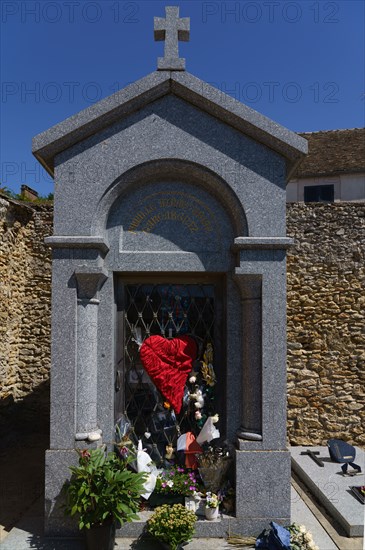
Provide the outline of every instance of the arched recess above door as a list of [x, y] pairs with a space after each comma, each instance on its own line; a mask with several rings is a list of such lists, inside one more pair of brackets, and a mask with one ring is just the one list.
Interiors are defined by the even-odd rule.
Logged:
[[115, 208], [115, 204], [121, 201], [134, 190], [155, 182], [181, 182], [195, 186], [213, 197], [225, 212], [230, 221], [234, 237], [249, 235], [246, 217], [243, 207], [235, 193], [223, 178], [203, 165], [179, 159], [166, 158], [166, 159], [153, 160], [132, 168], [113, 181], [103, 194], [95, 213], [92, 229], [92, 235], [105, 235], [107, 229], [110, 224], [111, 216]]
[[98, 227], [93, 227], [97, 234], [105, 236], [110, 248], [108, 266], [114, 271], [133, 271], [137, 270], [156, 271], [193, 271], [228, 272], [233, 268], [234, 262], [232, 247], [235, 238], [248, 233], [245, 213], [234, 192], [222, 178], [203, 166], [177, 159], [164, 159], [143, 164], [129, 171], [113, 182], [104, 195], [98, 206], [96, 219], [101, 220]]

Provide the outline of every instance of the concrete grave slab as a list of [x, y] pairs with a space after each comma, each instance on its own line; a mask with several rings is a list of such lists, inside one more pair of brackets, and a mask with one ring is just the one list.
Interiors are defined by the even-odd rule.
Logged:
[[318, 520], [309, 508], [305, 504], [293, 486], [291, 488], [291, 521], [305, 526], [312, 535], [315, 543], [321, 550], [337, 550], [338, 547], [323, 528]]
[[361, 449], [356, 447], [356, 456], [355, 463], [361, 466], [363, 474], [354, 476], [343, 476], [341, 470], [341, 464], [333, 462], [330, 459], [327, 447], [323, 446], [310, 447], [310, 450], [321, 453], [318, 456], [323, 460], [324, 467], [319, 466], [307, 455], [301, 455], [301, 453], [306, 451], [309, 447], [300, 446], [296, 447], [291, 447], [292, 465], [292, 469], [303, 481], [311, 492], [321, 503], [325, 508], [340, 524], [345, 530], [348, 536], [353, 537], [361, 537], [364, 533], [364, 515], [365, 507], [355, 497], [351, 491], [351, 486], [356, 485], [365, 485], [364, 469], [365, 465], [365, 452]]

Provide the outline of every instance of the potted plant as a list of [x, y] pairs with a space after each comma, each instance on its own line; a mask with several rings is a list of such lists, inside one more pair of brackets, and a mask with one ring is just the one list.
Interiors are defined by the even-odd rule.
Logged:
[[187, 497], [195, 496], [198, 491], [198, 482], [194, 473], [178, 466], [175, 466], [162, 471], [157, 478], [155, 490], [149, 501], [151, 506], [158, 505], [165, 503], [176, 504], [184, 504], [186, 496]]
[[206, 496], [205, 515], [207, 520], [214, 520], [218, 518], [219, 509], [219, 505], [220, 501], [218, 497], [215, 493], [208, 492], [207, 491]]
[[79, 465], [70, 467], [72, 474], [70, 481], [65, 484], [66, 499], [65, 514], [77, 517], [79, 529], [86, 529], [87, 544], [89, 549], [106, 550], [112, 549], [114, 545], [116, 523], [122, 524], [139, 518], [136, 513], [139, 508], [140, 497], [144, 490], [143, 486], [145, 479], [145, 473], [137, 474], [128, 469], [128, 460], [122, 460], [113, 453], [107, 453], [103, 447], [88, 451], [79, 451]]
[[195, 531], [195, 525], [196, 517], [195, 513], [186, 509], [184, 505], [178, 504], [171, 505], [165, 504], [156, 509], [151, 517], [147, 522], [147, 531], [162, 543], [170, 550], [177, 550], [190, 541]]

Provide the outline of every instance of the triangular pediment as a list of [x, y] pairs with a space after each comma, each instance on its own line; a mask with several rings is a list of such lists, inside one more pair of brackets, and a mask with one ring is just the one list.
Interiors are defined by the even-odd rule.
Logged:
[[156, 71], [129, 85], [123, 89], [52, 127], [34, 138], [32, 150], [35, 156], [53, 177], [54, 157], [63, 151], [101, 131], [132, 113], [138, 111], [148, 104], [169, 94], [177, 96], [238, 130], [275, 151], [287, 160], [288, 177], [307, 152], [307, 141], [298, 135], [224, 93], [207, 83], [184, 71]]

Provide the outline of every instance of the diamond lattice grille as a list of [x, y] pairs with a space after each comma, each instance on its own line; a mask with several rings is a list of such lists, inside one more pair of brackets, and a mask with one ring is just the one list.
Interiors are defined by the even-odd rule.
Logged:
[[[160, 284], [156, 285], [140, 284], [129, 284], [124, 287], [125, 294], [124, 305], [125, 336], [124, 349], [124, 379], [125, 397], [124, 408], [126, 414], [133, 425], [136, 436], [154, 447], [155, 454], [163, 456], [165, 446], [169, 443], [175, 445], [178, 435], [184, 431], [190, 429], [186, 407], [182, 407], [182, 413], [176, 416], [173, 410], [164, 408], [164, 399], [144, 370], [140, 359], [138, 346], [136, 342], [136, 334], [140, 330], [143, 340], [152, 335], [159, 335], [170, 338], [185, 334], [193, 336], [198, 340], [202, 351], [208, 342], [214, 343], [215, 305], [215, 292], [214, 285], [204, 284]], [[146, 441], [145, 434], [150, 435]]]

